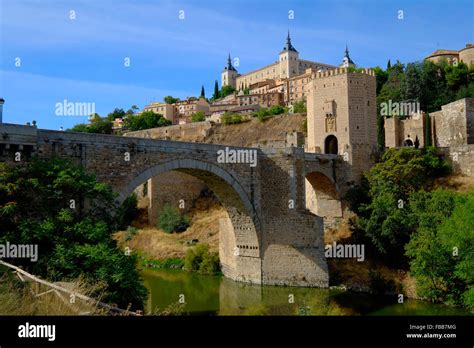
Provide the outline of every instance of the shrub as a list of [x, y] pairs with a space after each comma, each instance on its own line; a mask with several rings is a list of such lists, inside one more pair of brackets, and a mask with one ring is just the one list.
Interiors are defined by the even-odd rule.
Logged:
[[217, 253], [210, 253], [208, 244], [199, 244], [194, 247], [188, 250], [186, 254], [185, 261], [185, 269], [188, 271], [206, 275], [213, 275], [218, 273], [220, 268], [219, 265], [219, 258]]
[[129, 226], [126, 231], [125, 238], [126, 241], [130, 241], [133, 237], [138, 231], [138, 229], [134, 227], [130, 226]]
[[258, 121], [262, 122], [270, 116], [272, 116], [271, 115], [270, 111], [266, 108], [262, 108], [257, 112], [256, 111], [255, 116], [260, 120]]
[[235, 124], [239, 124], [243, 122], [248, 121], [240, 114], [234, 114], [227, 112], [223, 114], [221, 118], [221, 122], [225, 125]]
[[205, 115], [203, 111], [197, 111], [197, 112], [191, 115], [191, 121], [194, 122], [200, 122], [205, 121]]
[[270, 108], [269, 113], [272, 115], [278, 115], [284, 113], [285, 111], [284, 107], [283, 107], [279, 105], [275, 105]]
[[296, 113], [306, 113], [307, 111], [306, 102], [304, 101], [300, 101], [295, 103], [294, 102], [293, 108], [293, 112]]
[[119, 208], [117, 217], [118, 221], [118, 228], [123, 229], [130, 225], [139, 215], [139, 209], [137, 208], [138, 200], [136, 193], [133, 193], [125, 199]]
[[173, 207], [168, 204], [166, 204], [163, 209], [159, 217], [158, 227], [168, 233], [185, 231], [189, 225], [189, 218], [186, 216], [181, 214], [179, 210]]

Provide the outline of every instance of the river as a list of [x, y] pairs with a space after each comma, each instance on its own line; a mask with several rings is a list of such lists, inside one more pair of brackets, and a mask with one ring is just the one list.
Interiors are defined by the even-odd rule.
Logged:
[[142, 275], [145, 285], [149, 291], [149, 297], [147, 303], [147, 312], [162, 311], [171, 305], [184, 301], [183, 308], [183, 314], [201, 315], [371, 315], [470, 315], [468, 311], [458, 308], [416, 300], [408, 299], [399, 305], [397, 296], [380, 296], [349, 292], [331, 289], [261, 286], [235, 282], [221, 276], [203, 276], [179, 270], [162, 269], [158, 270], [147, 270], [143, 271]]

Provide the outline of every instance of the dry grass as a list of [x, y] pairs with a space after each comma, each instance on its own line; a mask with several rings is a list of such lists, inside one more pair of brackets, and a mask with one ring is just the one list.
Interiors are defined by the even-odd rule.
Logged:
[[[46, 293], [45, 292], [51, 289], [41, 284], [30, 282], [22, 283], [12, 275], [10, 271], [4, 271], [0, 277], [0, 315], [12, 315], [16, 316], [27, 315], [78, 315], [82, 314], [95, 315], [105, 315], [104, 311], [89, 303], [86, 303], [77, 298], [71, 303], [70, 295], [63, 293], [53, 291]], [[103, 289], [103, 285], [86, 283], [81, 278], [73, 282], [61, 282], [56, 284], [84, 295], [89, 295], [95, 291]], [[44, 294], [37, 296], [43, 292]]]
[[438, 178], [435, 182], [435, 187], [440, 188], [452, 189], [459, 192], [466, 193], [474, 188], [474, 177], [463, 176], [457, 175], [450, 175], [452, 176]]
[[204, 243], [209, 245], [211, 251], [218, 252], [219, 238], [219, 219], [228, 217], [227, 213], [222, 206], [211, 199], [207, 198], [199, 198], [196, 202], [195, 206], [189, 215], [191, 219], [191, 225], [185, 232], [169, 234], [155, 227], [146, 226], [140, 228], [136, 235], [129, 241], [125, 241], [125, 232], [121, 231], [116, 234], [116, 238], [122, 247], [128, 246], [132, 250], [138, 251], [150, 258], [157, 260], [171, 258], [184, 258], [187, 251], [191, 246], [185, 243], [196, 239], [200, 243]]

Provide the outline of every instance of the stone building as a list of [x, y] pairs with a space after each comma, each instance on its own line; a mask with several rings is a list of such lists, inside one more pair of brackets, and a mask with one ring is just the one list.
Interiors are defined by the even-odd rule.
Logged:
[[442, 106], [440, 111], [430, 113], [431, 123], [432, 144], [438, 147], [448, 147], [462, 145], [474, 144], [474, 98], [464, 98]]
[[385, 146], [390, 148], [395, 147], [401, 147], [405, 146], [412, 147], [425, 147], [425, 128], [426, 116], [424, 112], [419, 112], [405, 118], [405, 120], [395, 116], [385, 119], [384, 123], [385, 135]]
[[221, 82], [222, 86], [230, 85], [239, 90], [242, 90], [255, 84], [269, 79], [280, 80], [294, 77], [303, 74], [309, 68], [313, 68], [317, 70], [326, 71], [336, 68], [336, 66], [305, 60], [299, 58], [299, 53], [292, 44], [289, 32], [288, 33], [286, 43], [279, 55], [276, 62], [244, 74], [239, 74], [232, 64], [231, 59], [229, 54], [226, 66], [221, 74]]
[[424, 59], [437, 63], [446, 60], [450, 64], [456, 64], [459, 62], [463, 62], [469, 67], [473, 66], [474, 62], [474, 44], [466, 44], [466, 47], [458, 51], [455, 50], [439, 49], [435, 51]]
[[175, 112], [174, 105], [172, 104], [163, 103], [159, 102], [153, 102], [144, 107], [144, 111], [152, 111], [159, 114], [163, 115], [163, 117], [171, 121], [172, 121], [174, 125], [176, 123], [175, 116]]
[[349, 162], [352, 167], [352, 179], [358, 182], [362, 173], [370, 168], [374, 162], [374, 155], [377, 149], [376, 112], [376, 84], [375, 73], [367, 68], [364, 73], [348, 72], [348, 68], [339, 68], [334, 70], [316, 73], [310, 81], [308, 98], [307, 102], [308, 152], [342, 155], [345, 161]]
[[254, 105], [258, 105], [261, 107], [269, 107], [279, 105], [284, 105], [284, 100], [283, 93], [279, 92], [267, 92], [259, 94], [241, 94], [237, 95], [238, 105], [241, 106]]

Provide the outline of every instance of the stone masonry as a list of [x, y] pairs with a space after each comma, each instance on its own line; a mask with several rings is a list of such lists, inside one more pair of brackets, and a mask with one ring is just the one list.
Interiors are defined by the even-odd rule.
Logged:
[[[217, 152], [226, 148], [221, 145], [201, 144], [104, 135], [75, 133], [37, 129], [33, 127], [3, 124], [0, 127], [0, 160], [22, 166], [33, 154], [43, 159], [58, 155], [83, 165], [87, 171], [95, 173], [99, 180], [109, 183], [122, 200], [147, 180], [169, 171], [178, 171], [198, 178], [212, 190], [227, 211], [230, 220], [222, 222], [220, 234], [220, 257], [224, 275], [235, 280], [260, 284], [303, 286], [328, 286], [328, 274], [324, 251], [323, 218], [312, 213], [306, 208], [305, 179], [313, 173], [326, 177], [333, 185], [338, 195], [343, 195], [350, 170], [347, 163], [338, 155], [305, 153], [303, 148], [259, 149], [231, 147], [232, 150], [257, 151], [258, 165], [252, 168], [248, 163], [218, 163]], [[15, 156], [20, 152], [21, 162], [15, 162]]]

